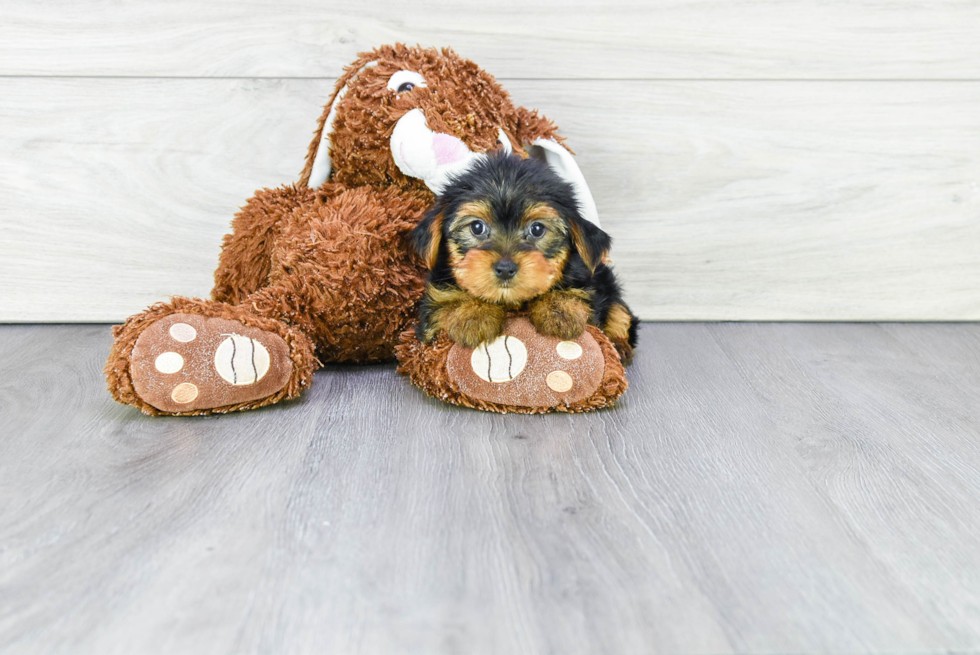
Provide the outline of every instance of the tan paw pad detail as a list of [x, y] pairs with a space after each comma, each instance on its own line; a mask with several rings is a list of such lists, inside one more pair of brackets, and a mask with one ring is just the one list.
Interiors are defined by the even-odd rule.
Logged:
[[145, 402], [164, 412], [184, 412], [225, 407], [261, 400], [278, 392], [287, 384], [292, 371], [289, 347], [279, 335], [243, 324], [239, 321], [188, 314], [173, 314], [159, 319], [144, 329], [134, 346], [130, 362], [130, 372], [134, 390]]
[[549, 373], [546, 378], [546, 383], [548, 387], [557, 392], [563, 393], [569, 391], [573, 385], [573, 381], [571, 377], [567, 372], [558, 370]]
[[170, 336], [175, 340], [179, 342], [185, 343], [193, 341], [197, 335], [196, 329], [192, 326], [186, 323], [175, 323], [170, 327], [169, 332]]
[[199, 394], [198, 388], [193, 383], [181, 383], [174, 388], [171, 394], [171, 397], [174, 402], [181, 404], [186, 404], [191, 402], [197, 398]]

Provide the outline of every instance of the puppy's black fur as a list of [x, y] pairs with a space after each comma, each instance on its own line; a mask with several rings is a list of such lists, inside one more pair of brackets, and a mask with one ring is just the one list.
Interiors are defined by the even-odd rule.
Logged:
[[[410, 234], [411, 242], [430, 267], [427, 292], [421, 307], [418, 337], [425, 342], [433, 338], [439, 311], [465, 293], [491, 304], [520, 308], [549, 292], [568, 292], [565, 296], [582, 298], [589, 308], [588, 321], [604, 330], [628, 361], [637, 338], [637, 320], [623, 300], [621, 288], [611, 269], [602, 261], [612, 244], [609, 235], [581, 216], [571, 185], [562, 180], [544, 163], [498, 152], [482, 159], [450, 182], [421, 222]], [[495, 271], [516, 266], [517, 273], [503, 280]]]

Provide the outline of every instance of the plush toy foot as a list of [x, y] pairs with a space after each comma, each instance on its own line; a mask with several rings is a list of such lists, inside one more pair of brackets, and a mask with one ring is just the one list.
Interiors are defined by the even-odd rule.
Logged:
[[[148, 414], [196, 414], [219, 413], [254, 408], [298, 395], [309, 382], [315, 360], [308, 339], [277, 321], [252, 315], [244, 308], [220, 303], [175, 298], [171, 304], [162, 303], [130, 319], [116, 330], [116, 340], [106, 370], [110, 390], [119, 402], [137, 406]], [[191, 311], [174, 311], [180, 308]]]
[[584, 412], [611, 405], [628, 387], [616, 348], [598, 328], [589, 325], [584, 333], [572, 341], [541, 335], [524, 315], [508, 318], [500, 338], [474, 349], [466, 348], [441, 335], [428, 345], [420, 343], [412, 332], [405, 332], [397, 349], [400, 370], [427, 394], [454, 404], [503, 413]]

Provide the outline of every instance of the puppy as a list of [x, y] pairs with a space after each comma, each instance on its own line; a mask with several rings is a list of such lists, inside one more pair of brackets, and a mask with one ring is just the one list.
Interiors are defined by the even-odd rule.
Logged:
[[599, 326], [617, 348], [625, 364], [631, 359], [637, 336], [637, 319], [622, 300], [620, 287], [612, 271], [603, 261], [612, 242], [608, 234], [581, 217], [572, 188], [541, 162], [498, 152], [483, 158], [451, 182], [409, 237], [430, 268], [417, 331], [418, 338], [428, 344], [443, 329], [454, 342], [473, 348], [500, 335], [508, 310], [524, 309], [539, 333], [564, 339], [578, 338], [588, 323]]

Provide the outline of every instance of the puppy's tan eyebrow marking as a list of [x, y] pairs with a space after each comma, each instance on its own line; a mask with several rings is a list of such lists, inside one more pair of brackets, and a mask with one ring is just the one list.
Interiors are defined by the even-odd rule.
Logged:
[[560, 218], [558, 212], [552, 207], [545, 203], [536, 203], [525, 211], [521, 219], [522, 225], [529, 223], [536, 220], [555, 220]]
[[492, 221], [492, 211], [489, 203], [482, 201], [473, 201], [460, 206], [456, 213], [456, 217], [469, 216], [474, 216], [483, 220], [489, 223]]

